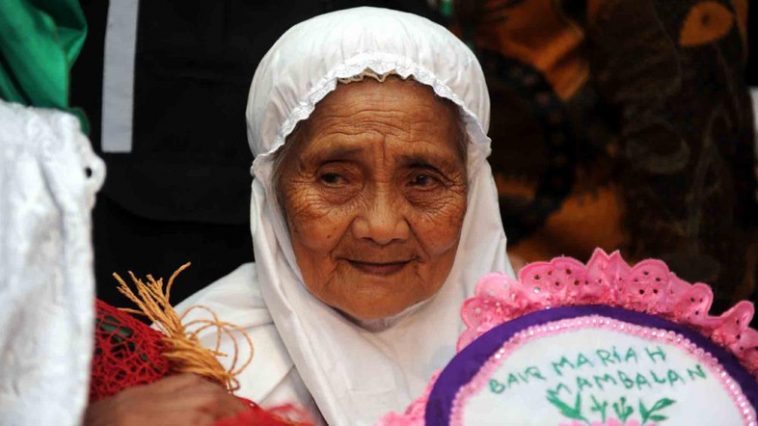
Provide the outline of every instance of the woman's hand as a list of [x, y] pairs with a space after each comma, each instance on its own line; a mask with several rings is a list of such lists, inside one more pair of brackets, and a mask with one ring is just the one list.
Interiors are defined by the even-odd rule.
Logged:
[[113, 425], [124, 426], [139, 425], [212, 425], [216, 420], [226, 417], [236, 415], [247, 408], [245, 404], [230, 394], [222, 387], [193, 374], [183, 374], [166, 378], [154, 383], [127, 389], [114, 396], [106, 398], [92, 404], [87, 408], [84, 425], [89, 426]]

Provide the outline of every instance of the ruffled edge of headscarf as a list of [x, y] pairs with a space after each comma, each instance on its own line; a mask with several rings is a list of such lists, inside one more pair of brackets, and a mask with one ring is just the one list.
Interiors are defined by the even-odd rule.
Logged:
[[426, 68], [412, 61], [397, 55], [379, 52], [357, 54], [334, 67], [314, 85], [313, 89], [297, 103], [279, 128], [273, 143], [268, 151], [256, 156], [250, 170], [252, 175], [263, 182], [269, 181], [273, 156], [285, 143], [287, 138], [294, 130], [299, 122], [308, 119], [315, 109], [316, 105], [337, 88], [340, 80], [352, 78], [370, 70], [379, 75], [394, 74], [404, 79], [412, 78], [416, 81], [432, 89], [436, 95], [452, 102], [462, 111], [467, 133], [472, 139], [468, 146], [469, 164], [474, 165], [487, 158], [491, 151], [490, 145], [491, 141], [477, 116], [449, 87]]

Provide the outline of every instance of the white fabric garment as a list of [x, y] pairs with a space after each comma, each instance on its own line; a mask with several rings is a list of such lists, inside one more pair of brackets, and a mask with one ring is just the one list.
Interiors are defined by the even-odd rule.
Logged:
[[81, 133], [78, 119], [69, 114], [57, 111], [25, 107], [0, 101], [0, 307], [0, 422], [4, 425], [78, 425], [87, 403], [90, 365], [93, 348], [94, 304], [94, 277], [90, 214], [96, 192], [104, 179], [104, 165], [93, 153], [86, 137]]
[[[259, 293], [242, 289], [246, 286], [259, 287], [263, 303], [287, 351], [325, 420], [332, 425], [372, 424], [389, 411], [399, 411], [422, 392], [432, 373], [453, 357], [457, 338], [462, 329], [459, 308], [481, 276], [492, 271], [512, 272], [505, 253], [506, 241], [499, 213], [496, 187], [486, 158], [490, 151], [490, 139], [485, 135], [489, 124], [489, 97], [481, 69], [473, 53], [449, 31], [419, 16], [394, 11], [365, 7], [324, 14], [294, 26], [277, 41], [258, 66], [251, 87], [247, 110], [248, 138], [254, 154], [251, 217], [256, 265], [246, 274], [247, 282], [227, 277], [207, 289], [207, 297], [193, 297], [178, 308], [213, 300], [223, 319], [231, 321], [240, 307], [233, 295]], [[463, 117], [468, 137], [468, 204], [454, 265], [444, 285], [431, 300], [399, 318], [380, 331], [370, 331], [355, 324], [311, 295], [303, 284], [283, 217], [276, 200], [272, 177], [272, 154], [281, 146], [299, 121], [307, 119], [319, 102], [338, 85], [338, 79], [354, 77], [368, 70], [380, 75], [391, 73], [428, 85], [439, 96], [456, 103]], [[255, 361], [243, 375], [242, 395], [253, 395], [244, 376], [260, 374], [265, 365]], [[282, 380], [286, 369], [281, 365], [271, 369], [270, 375]], [[240, 326], [251, 327], [245, 318]]]
[[[318, 418], [318, 412], [307, 389], [302, 382], [274, 325], [270, 314], [260, 293], [260, 287], [255, 264], [247, 263], [240, 266], [236, 270], [186, 299], [174, 308], [180, 313], [193, 306], [200, 305], [209, 309], [218, 315], [222, 320], [241, 327], [254, 343], [254, 356], [251, 363], [237, 379], [241, 388], [234, 394], [250, 399], [265, 407], [270, 407], [283, 404], [295, 403], [314, 413], [314, 418]], [[202, 345], [215, 348], [218, 335], [215, 330], [209, 329], [199, 335]], [[233, 354], [235, 345], [231, 338], [223, 334], [220, 344], [220, 351], [228, 355]], [[200, 319], [208, 319], [207, 311], [197, 309], [188, 313], [184, 322]], [[240, 344], [238, 353], [240, 360], [245, 359], [249, 354], [247, 345]], [[228, 370], [231, 365], [231, 356], [220, 357], [220, 361]], [[244, 343], [243, 337], [235, 334], [236, 343]]]

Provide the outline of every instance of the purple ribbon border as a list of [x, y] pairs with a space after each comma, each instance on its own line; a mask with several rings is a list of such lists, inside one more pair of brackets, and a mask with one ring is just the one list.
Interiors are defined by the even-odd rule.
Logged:
[[758, 383], [747, 371], [732, 354], [691, 328], [656, 316], [605, 305], [580, 305], [560, 307], [534, 312], [504, 323], [495, 327], [478, 338], [456, 355], [439, 376], [430, 394], [425, 411], [425, 425], [449, 425], [452, 406], [459, 389], [470, 382], [489, 358], [517, 333], [530, 327], [560, 320], [592, 315], [602, 316], [641, 326], [672, 331], [686, 338], [715, 357], [724, 369], [741, 388], [743, 393], [754, 408], [758, 411]]

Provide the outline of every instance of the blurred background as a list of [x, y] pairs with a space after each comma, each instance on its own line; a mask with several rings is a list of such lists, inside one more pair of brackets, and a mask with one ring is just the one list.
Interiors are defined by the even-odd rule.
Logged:
[[107, 178], [93, 214], [98, 296], [117, 307], [128, 304], [116, 293], [112, 272], [167, 276], [186, 261], [194, 262], [173, 290], [174, 303], [254, 258], [249, 230], [250, 153], [246, 142], [244, 112], [250, 81], [259, 60], [285, 29], [309, 17], [337, 9], [366, 5], [397, 9], [423, 15], [453, 30], [475, 51], [485, 70], [492, 98], [493, 167], [500, 194], [502, 216], [514, 266], [565, 254], [586, 262], [595, 246], [620, 251], [629, 261], [660, 257], [683, 279], [710, 283], [716, 295], [715, 313], [739, 299], [756, 300], [758, 268], [755, 111], [748, 87], [758, 85], [758, 65], [748, 49], [755, 28], [749, 28], [748, 0], [457, 0], [351, 1], [279, 0], [80, 0], [87, 27], [86, 40], [71, 72], [70, 106], [80, 108], [95, 149], [107, 164]]

